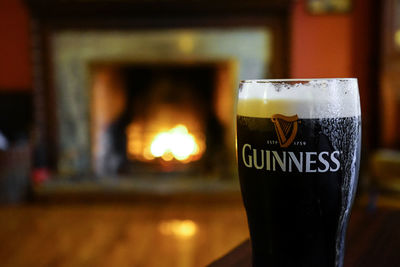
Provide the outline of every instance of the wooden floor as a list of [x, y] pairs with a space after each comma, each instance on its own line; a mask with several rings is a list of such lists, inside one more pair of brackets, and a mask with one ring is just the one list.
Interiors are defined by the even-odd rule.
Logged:
[[146, 266], [172, 266], [176, 267], [197, 266], [204, 266], [225, 253], [242, 241], [248, 238], [248, 233], [244, 210], [240, 201], [234, 201], [230, 203], [180, 203], [175, 201], [171, 203], [166, 202], [131, 204], [79, 204], [0, 206], [0, 266]]

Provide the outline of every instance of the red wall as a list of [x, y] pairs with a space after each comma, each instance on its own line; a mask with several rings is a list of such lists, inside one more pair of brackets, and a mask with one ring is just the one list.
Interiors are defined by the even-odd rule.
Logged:
[[353, 77], [352, 54], [352, 14], [316, 15], [312, 15], [307, 13], [304, 0], [300, 0], [295, 2], [292, 13], [292, 28], [291, 61], [290, 72], [292, 78], [316, 78]]
[[372, 0], [353, 0], [353, 11], [347, 14], [313, 15], [307, 13], [305, 6], [305, 0], [299, 0], [294, 3], [292, 14], [292, 31], [290, 76], [293, 78], [352, 77], [358, 78], [363, 119], [363, 143], [369, 148], [376, 148], [378, 132], [377, 114], [379, 114], [378, 103], [379, 96], [378, 91], [378, 58], [379, 40], [377, 32], [379, 33], [379, 4]]
[[24, 90], [32, 88], [32, 69], [30, 49], [29, 28], [29, 20], [27, 10], [20, 0], [0, 0], [0, 90]]

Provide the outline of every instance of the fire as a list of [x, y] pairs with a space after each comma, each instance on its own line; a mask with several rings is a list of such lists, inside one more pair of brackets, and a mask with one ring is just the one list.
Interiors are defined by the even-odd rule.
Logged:
[[199, 151], [199, 147], [194, 136], [188, 132], [188, 129], [183, 125], [178, 125], [168, 131], [157, 134], [152, 142], [151, 147], [151, 152], [154, 157], [160, 157], [167, 161], [171, 160], [174, 158], [181, 161], [188, 160], [189, 156], [197, 154]]
[[185, 125], [179, 124], [168, 130], [162, 130], [151, 137], [147, 135], [144, 139], [148, 139], [147, 144], [143, 144], [142, 139], [140, 137], [138, 127], [130, 127], [131, 131], [128, 131], [128, 153], [130, 157], [141, 160], [152, 160], [155, 158], [160, 158], [165, 161], [170, 161], [174, 159], [184, 163], [199, 159], [204, 150], [204, 142], [201, 138], [197, 138], [191, 133]]

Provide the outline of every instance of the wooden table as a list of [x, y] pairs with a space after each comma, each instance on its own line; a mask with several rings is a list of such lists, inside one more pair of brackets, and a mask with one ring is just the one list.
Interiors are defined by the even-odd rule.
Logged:
[[[346, 247], [345, 262], [344, 267], [393, 267], [400, 266], [400, 210], [391, 208], [370, 209], [366, 208], [356, 207], [353, 211], [349, 224]], [[208, 266], [210, 267], [235, 266], [239, 267], [246, 266], [251, 266], [251, 245], [249, 240], [247, 240], [222, 257]]]

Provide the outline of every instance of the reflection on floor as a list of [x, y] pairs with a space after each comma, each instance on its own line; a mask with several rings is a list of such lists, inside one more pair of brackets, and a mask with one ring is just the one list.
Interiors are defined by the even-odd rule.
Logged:
[[248, 233], [244, 209], [240, 201], [235, 201], [228, 203], [178, 203], [174, 202], [145, 204], [87, 204], [33, 205], [14, 207], [6, 206], [0, 207], [0, 250], [1, 266], [167, 266], [181, 267], [194, 266], [204, 266], [225, 253], [248, 237]]

